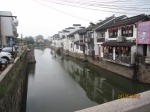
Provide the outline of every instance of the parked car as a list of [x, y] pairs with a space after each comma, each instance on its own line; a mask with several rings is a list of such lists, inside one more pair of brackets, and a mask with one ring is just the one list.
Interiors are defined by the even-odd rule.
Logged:
[[1, 50], [4, 48], [0, 47], [0, 53], [1, 51]]
[[[4, 59], [2, 59], [2, 58], [0, 59], [0, 72], [2, 70], [3, 71], [7, 66], [8, 65], [8, 61]], [[2, 69], [3, 69], [3, 70]]]
[[5, 59], [9, 62], [12, 57], [12, 55], [10, 53], [6, 52], [0, 52], [0, 59], [3, 58], [1, 59]]
[[14, 55], [15, 51], [16, 51], [14, 47], [5, 47], [0, 51], [3, 52], [8, 52], [12, 55]]

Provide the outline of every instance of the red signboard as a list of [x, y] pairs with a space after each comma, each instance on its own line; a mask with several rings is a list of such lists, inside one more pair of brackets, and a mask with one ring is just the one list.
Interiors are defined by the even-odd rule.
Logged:
[[150, 44], [150, 21], [145, 21], [147, 22], [139, 22], [137, 26], [137, 43], [140, 44]]

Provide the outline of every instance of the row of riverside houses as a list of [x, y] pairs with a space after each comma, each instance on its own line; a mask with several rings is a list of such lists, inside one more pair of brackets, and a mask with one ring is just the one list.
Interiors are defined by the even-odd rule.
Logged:
[[[129, 17], [125, 16], [127, 15], [123, 15], [118, 17], [112, 16], [100, 21], [96, 24], [92, 23], [87, 27], [83, 27], [82, 28], [80, 24], [76, 24], [72, 25], [75, 27], [70, 27], [58, 32], [58, 34], [53, 35], [53, 40], [51, 46], [52, 46], [58, 49], [61, 48], [64, 52], [66, 54], [71, 54], [78, 55], [81, 57], [87, 57], [91, 56], [95, 59], [101, 58], [107, 61], [120, 64], [127, 66], [131, 66], [135, 64], [135, 55], [136, 51], [142, 56], [146, 58], [146, 62], [150, 64], [150, 33], [145, 33], [148, 31], [150, 32], [150, 16], [148, 15], [142, 14], [137, 16]], [[141, 23], [143, 27], [143, 30], [139, 30], [139, 32], [143, 31], [138, 39], [142, 39], [138, 45], [137, 44], [137, 37], [139, 33], [138, 34], [138, 24]], [[144, 37], [146, 38], [141, 38]]]

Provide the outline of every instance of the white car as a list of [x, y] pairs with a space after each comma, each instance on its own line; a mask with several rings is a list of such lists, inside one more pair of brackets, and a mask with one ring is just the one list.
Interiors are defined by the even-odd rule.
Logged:
[[10, 53], [6, 52], [0, 52], [0, 58], [6, 59], [7, 61], [11, 61], [9, 60], [13, 57], [12, 56]]

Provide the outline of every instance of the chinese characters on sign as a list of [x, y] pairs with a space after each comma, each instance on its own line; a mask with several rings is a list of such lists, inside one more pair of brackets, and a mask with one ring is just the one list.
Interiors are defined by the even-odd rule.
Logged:
[[150, 44], [150, 21], [145, 21], [147, 22], [139, 22], [137, 28], [137, 43], [140, 44]]

